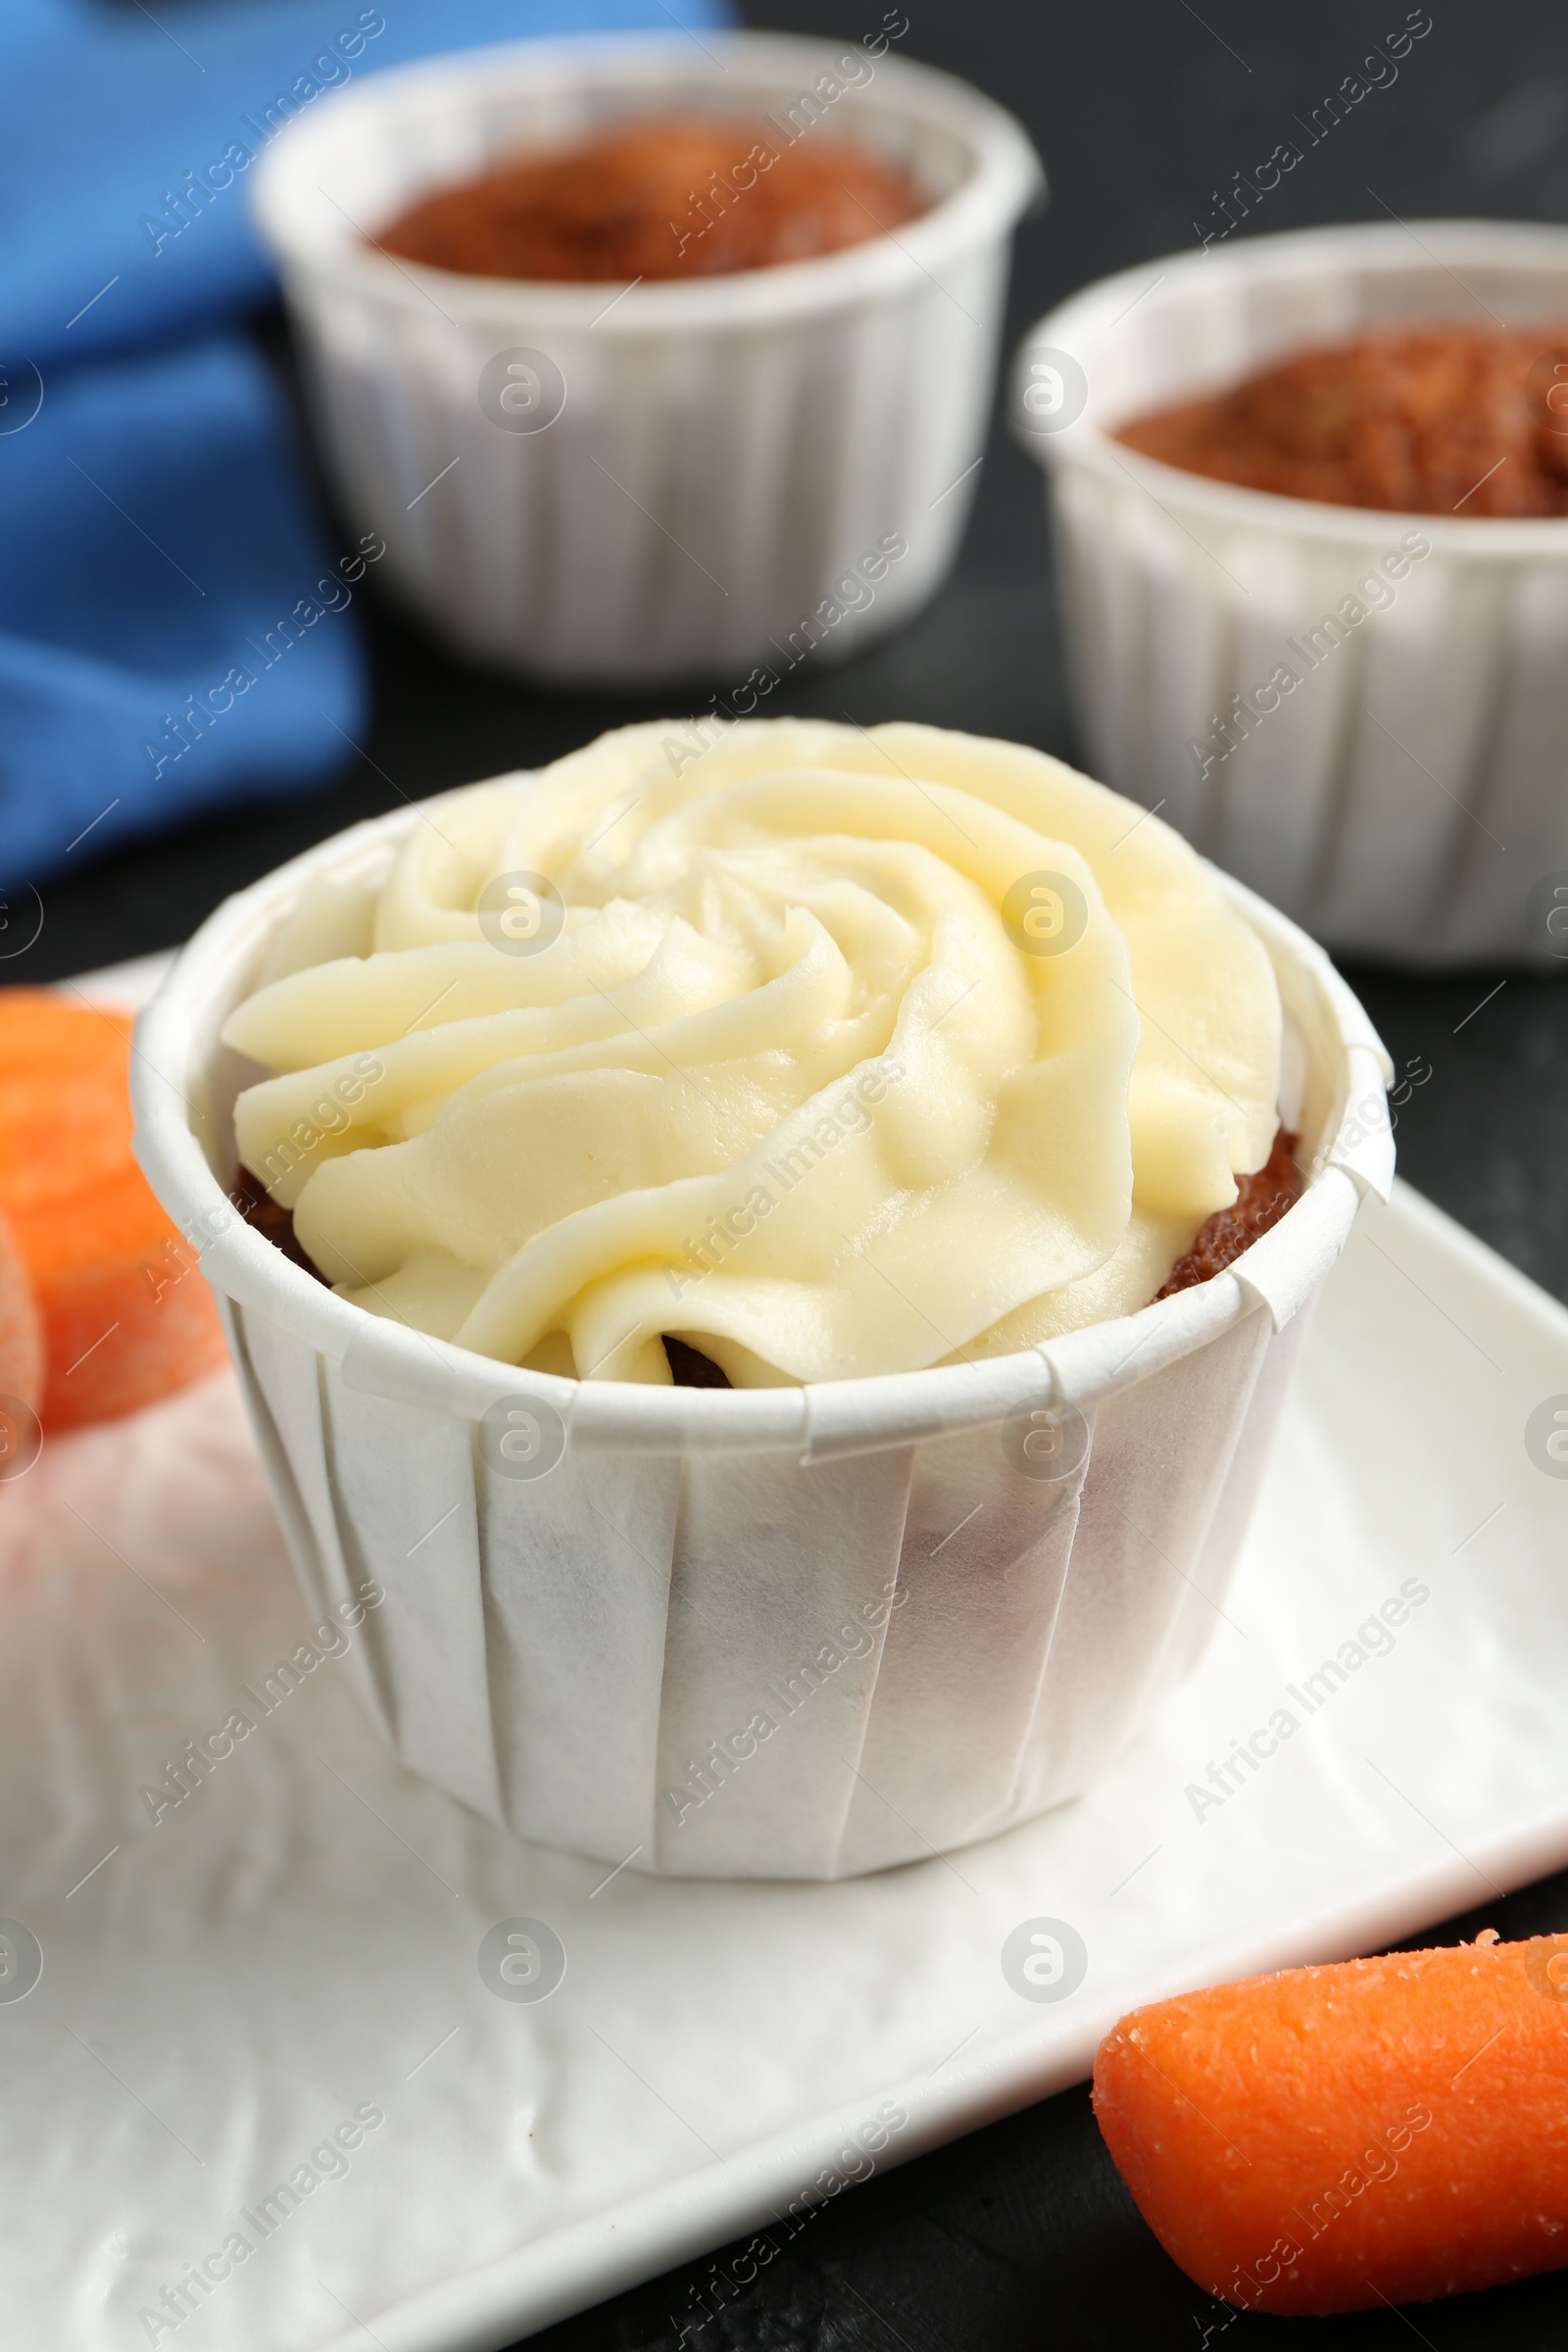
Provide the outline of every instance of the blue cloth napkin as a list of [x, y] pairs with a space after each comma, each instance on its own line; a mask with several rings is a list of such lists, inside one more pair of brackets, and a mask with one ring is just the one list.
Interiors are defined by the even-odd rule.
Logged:
[[343, 763], [366, 722], [366, 672], [352, 605], [375, 546], [326, 546], [301, 487], [286, 416], [271, 377], [243, 336], [217, 331], [270, 292], [270, 273], [249, 227], [246, 173], [283, 122], [365, 74], [422, 55], [534, 34], [623, 28], [697, 30], [730, 21], [727, 0], [269, 0], [109, 11], [86, 0], [0, 0], [0, 886], [39, 880], [124, 838], [234, 798], [308, 789]]

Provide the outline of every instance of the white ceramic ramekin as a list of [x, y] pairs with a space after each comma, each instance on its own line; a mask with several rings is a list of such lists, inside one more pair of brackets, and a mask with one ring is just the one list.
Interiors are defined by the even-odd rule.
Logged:
[[[139, 1160], [218, 1292], [286, 1532], [310, 1600], [323, 1611], [371, 1576], [386, 1590], [361, 1644], [368, 1700], [404, 1762], [518, 1835], [603, 1861], [669, 1875], [839, 1878], [975, 1840], [1081, 1792], [1192, 1667], [1217, 1620], [1308, 1304], [1347, 1238], [1364, 1188], [1386, 1194], [1393, 1167], [1383, 1049], [1320, 950], [1233, 882], [1223, 887], [1268, 947], [1301, 1053], [1298, 1118], [1314, 1172], [1298, 1204], [1228, 1273], [1161, 1303], [1019, 1355], [897, 1376], [744, 1392], [664, 1389], [527, 1375], [368, 1313], [325, 1289], [232, 1212], [232, 1100], [253, 1072], [216, 1041], [308, 876], [379, 883], [419, 809], [411, 808], [344, 833], [224, 904], [195, 935], [139, 1025], [132, 1074]], [[529, 1415], [510, 1472], [485, 1435], [520, 1401]], [[565, 1443], [532, 1451], [540, 1427]]]
[[[743, 689], [752, 666], [845, 654], [913, 613], [945, 576], [965, 519], [991, 407], [1011, 226], [1044, 183], [1031, 145], [1009, 115], [956, 78], [865, 46], [750, 33], [525, 42], [389, 72], [347, 89], [288, 127], [259, 169], [254, 207], [296, 323], [327, 459], [349, 514], [386, 539], [389, 572], [437, 634], [468, 658], [560, 682], [634, 683], [693, 677]], [[809, 135], [859, 142], [906, 167], [934, 203], [898, 232], [815, 261], [679, 283], [546, 284], [470, 278], [395, 260], [365, 242], [417, 196], [529, 144], [564, 141], [626, 116], [691, 111], [808, 123]], [[522, 369], [500, 415], [495, 373]]]
[[1120, 422], [1180, 398], [1225, 387], [1297, 348], [1376, 327], [1434, 319], [1543, 330], [1544, 352], [1568, 331], [1568, 229], [1505, 222], [1390, 222], [1251, 237], [1150, 263], [1089, 287], [1040, 321], [1019, 351], [1013, 389], [1014, 427], [1049, 468], [1071, 678], [1090, 768], [1175, 824], [1202, 850], [1338, 950], [1431, 966], [1497, 959], [1560, 963], [1563, 946], [1545, 931], [1539, 885], [1568, 875], [1568, 520], [1413, 516], [1290, 500], [1200, 477], [1151, 461], [1108, 437]]

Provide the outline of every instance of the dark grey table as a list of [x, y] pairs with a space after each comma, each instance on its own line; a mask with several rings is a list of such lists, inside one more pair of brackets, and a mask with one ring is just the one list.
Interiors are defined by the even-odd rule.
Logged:
[[[837, 2201], [718, 2316], [686, 2335], [697, 2352], [1021, 2352], [1062, 2347], [1196, 2352], [1221, 2313], [1163, 2257], [1122, 2189], [1093, 2124], [1086, 2091], [1073, 2091], [895, 2172]], [[1016, 110], [1035, 136], [1054, 185], [1050, 209], [1019, 235], [1010, 336], [1086, 279], [1192, 242], [1217, 189], [1272, 146], [1407, 15], [1404, 0], [1319, 0], [1310, 11], [1223, 0], [909, 0], [906, 52], [959, 72]], [[42, 936], [10, 977], [43, 980], [180, 941], [220, 898], [327, 833], [394, 803], [559, 754], [613, 723], [662, 712], [671, 698], [620, 703], [544, 697], [458, 669], [393, 612], [370, 607], [377, 701], [368, 753], [317, 798], [189, 828], [46, 888]], [[1568, 219], [1568, 21], [1558, 0], [1430, 0], [1434, 23], [1392, 85], [1371, 94], [1272, 195], [1255, 225], [1271, 229], [1396, 213]], [[1397, 1142], [1405, 1176], [1544, 1286], [1568, 1299], [1568, 985], [1494, 971], [1436, 981], [1360, 967], [1349, 972], [1398, 1062], [1421, 1054], [1434, 1070], [1401, 1118]], [[1038, 469], [997, 430], [956, 576], [915, 626], [849, 667], [803, 673], [780, 691], [779, 707], [872, 722], [897, 715], [1012, 737], [1076, 757], [1056, 641]], [[1446, 2352], [1536, 2352], [1568, 2344], [1568, 2283], [1559, 2277], [1439, 2305], [1319, 2323], [1238, 2318], [1222, 2334], [1226, 2352], [1286, 2339], [1355, 2352], [1424, 2343]], [[707, 2263], [640, 2289], [535, 2339], [550, 2352], [670, 2352]], [[1412, 1941], [1447, 1940], [1493, 1923], [1507, 1936], [1568, 1927], [1568, 1873]], [[746, 11], [752, 22], [855, 36], [879, 23], [883, 12], [775, 0]], [[275, 320], [258, 327], [286, 372], [287, 343]]]

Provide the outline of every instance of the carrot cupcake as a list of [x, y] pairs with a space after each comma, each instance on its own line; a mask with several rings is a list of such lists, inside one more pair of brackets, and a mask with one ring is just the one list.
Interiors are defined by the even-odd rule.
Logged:
[[206, 1232], [308, 1584], [329, 1600], [368, 1568], [383, 1582], [368, 1693], [406, 1760], [523, 1836], [674, 1874], [841, 1876], [986, 1835], [1085, 1788], [1199, 1655], [1236, 1555], [1305, 1304], [1390, 1161], [1380, 1048], [1319, 951], [1140, 810], [1036, 751], [921, 727], [710, 721], [628, 727], [535, 775], [501, 778], [358, 828], [219, 910], [144, 1022], [141, 1152], [166, 1199]]

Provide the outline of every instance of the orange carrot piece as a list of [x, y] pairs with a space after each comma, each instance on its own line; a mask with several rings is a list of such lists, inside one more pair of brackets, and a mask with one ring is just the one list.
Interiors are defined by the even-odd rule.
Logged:
[[5, 1219], [0, 1215], [0, 1478], [6, 1473], [10, 1448], [15, 1440], [8, 1433], [11, 1417], [7, 1405], [17, 1403], [35, 1414], [42, 1395], [44, 1362], [42, 1331], [30, 1279]]
[[1100, 2047], [1093, 2080], [1096, 2116], [1115, 2163], [1155, 2236], [1194, 2281], [1227, 2302], [1275, 2314], [1324, 2314], [1445, 2296], [1568, 2265], [1568, 1935], [1504, 1944], [1493, 1940], [1284, 1972], [1158, 2002], [1124, 2017]]
[[40, 989], [0, 990], [0, 1202], [29, 1274], [42, 1325], [46, 1370], [40, 1413], [47, 1428], [64, 1429], [135, 1410], [214, 1369], [224, 1358], [223, 1339], [211, 1294], [195, 1269], [195, 1256], [160, 1206], [132, 1159], [128, 1074], [132, 1014], [76, 1004]]

